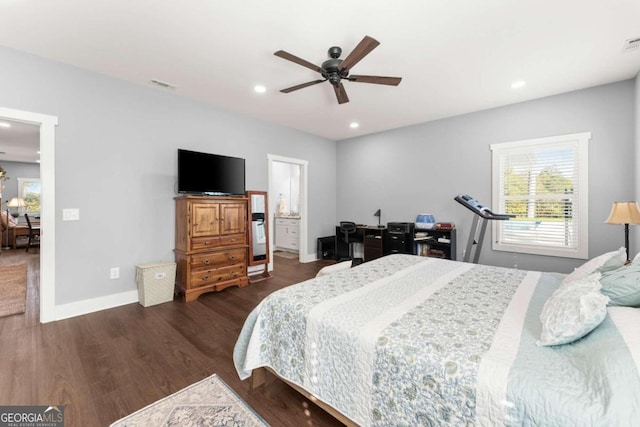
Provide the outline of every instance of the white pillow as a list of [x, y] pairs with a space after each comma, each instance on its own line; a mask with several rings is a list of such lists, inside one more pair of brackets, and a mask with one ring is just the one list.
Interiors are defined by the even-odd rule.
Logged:
[[542, 324], [542, 331], [540, 339], [535, 343], [539, 346], [550, 346], [570, 343], [583, 337], [596, 328], [606, 318], [609, 297], [603, 295], [598, 291], [602, 286], [599, 282], [600, 272], [586, 278], [577, 280], [565, 286], [558, 288], [545, 303], [540, 316]]
[[562, 283], [566, 284], [588, 276], [596, 271], [603, 272], [618, 268], [624, 265], [626, 261], [626, 249], [622, 247], [616, 251], [609, 252], [601, 255], [586, 262], [572, 272], [563, 279]]
[[319, 270], [315, 277], [319, 277], [339, 271], [351, 268], [352, 264], [351, 260], [347, 261], [345, 261], [335, 264], [323, 267], [321, 270]]

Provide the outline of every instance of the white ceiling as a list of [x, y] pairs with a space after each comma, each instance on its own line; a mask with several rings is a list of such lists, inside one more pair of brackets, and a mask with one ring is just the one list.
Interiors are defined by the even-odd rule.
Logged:
[[[4, 120], [0, 120], [0, 161], [11, 161], [31, 163], [35, 163], [39, 161], [39, 126], [32, 124]], [[4, 124], [7, 124], [11, 127], [5, 127]]]
[[[437, 1], [433, 0], [306, 2], [299, 0], [181, 0], [59, 0], [53, 1], [1, 0], [0, 5], [0, 44], [143, 85], [156, 78], [176, 86], [172, 93], [335, 140], [371, 133], [631, 78], [640, 71], [640, 49], [623, 51], [625, 40], [640, 37], [640, 0], [459, 0]], [[328, 82], [285, 94], [278, 90], [320, 78], [316, 72], [272, 55], [281, 49], [318, 65], [326, 59], [329, 46], [342, 46], [344, 58], [366, 34], [382, 43], [351, 70], [353, 74], [396, 76], [404, 78], [398, 87], [350, 82], [344, 83], [351, 102], [339, 106]], [[509, 86], [514, 80], [525, 79], [527, 85], [516, 91]], [[255, 83], [267, 86], [264, 95], [253, 92]], [[360, 123], [358, 130], [348, 127], [353, 120]]]

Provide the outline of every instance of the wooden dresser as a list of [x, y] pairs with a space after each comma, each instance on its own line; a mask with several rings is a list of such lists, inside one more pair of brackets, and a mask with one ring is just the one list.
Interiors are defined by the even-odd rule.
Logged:
[[219, 291], [227, 287], [236, 285], [242, 287], [248, 285], [247, 268], [247, 197], [224, 197], [182, 196], [176, 198], [176, 235], [175, 254], [177, 266], [176, 290], [184, 293], [186, 301], [193, 301], [206, 292]]

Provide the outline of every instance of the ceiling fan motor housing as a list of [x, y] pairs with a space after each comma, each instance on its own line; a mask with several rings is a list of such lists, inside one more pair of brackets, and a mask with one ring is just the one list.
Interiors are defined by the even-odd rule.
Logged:
[[[335, 86], [339, 84], [342, 78], [346, 78], [348, 74], [348, 70], [340, 70], [340, 66], [343, 60], [335, 58], [322, 62], [322, 68], [324, 71], [322, 74], [324, 78], [328, 79], [331, 84]], [[339, 47], [334, 49], [340, 49]]]

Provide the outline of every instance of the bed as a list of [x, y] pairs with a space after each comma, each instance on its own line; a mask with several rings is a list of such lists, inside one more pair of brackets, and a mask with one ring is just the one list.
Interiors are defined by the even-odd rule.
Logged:
[[640, 419], [640, 308], [604, 306], [603, 320], [587, 335], [568, 344], [539, 346], [542, 329], [540, 316], [546, 302], [561, 289], [566, 275], [503, 268], [407, 255], [390, 255], [347, 270], [342, 270], [279, 290], [265, 298], [248, 316], [234, 349], [234, 363], [241, 379], [249, 378], [254, 370], [265, 367], [290, 384], [312, 396], [354, 424], [365, 426], [512, 425], [582, 426], [589, 425], [637, 425]]

